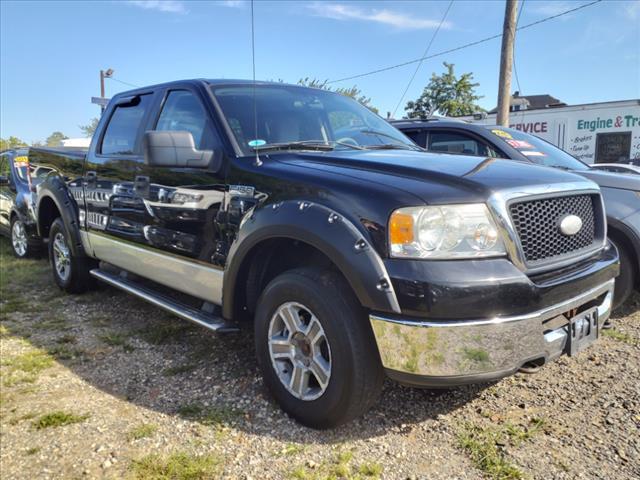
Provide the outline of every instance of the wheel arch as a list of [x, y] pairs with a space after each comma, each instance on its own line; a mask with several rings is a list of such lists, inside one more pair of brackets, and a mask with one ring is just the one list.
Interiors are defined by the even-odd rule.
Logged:
[[636, 261], [632, 265], [634, 273], [635, 288], [640, 288], [640, 238], [627, 226], [624, 223], [612, 218], [607, 218], [608, 228], [607, 235], [617, 246], [621, 246], [634, 257]]
[[53, 177], [52, 179], [48, 179], [40, 186], [38, 196], [37, 206], [36, 210], [37, 214], [37, 230], [40, 237], [48, 239], [50, 227], [57, 217], [61, 218], [70, 237], [71, 243], [70, 247], [75, 255], [85, 255], [80, 233], [78, 207], [76, 202], [69, 192], [64, 183], [59, 177]]
[[[283, 265], [293, 267], [319, 263], [333, 266], [348, 282], [362, 306], [381, 311], [400, 313], [400, 309], [393, 287], [383, 262], [365, 235], [347, 218], [326, 206], [304, 201], [287, 201], [262, 207], [249, 213], [241, 223], [237, 238], [230, 250], [224, 275], [223, 292], [223, 317], [232, 318], [240, 312], [247, 291], [251, 289], [256, 278], [252, 277], [251, 270], [258, 263], [269, 263], [272, 257], [281, 253], [279, 260], [285, 259]], [[301, 261], [296, 264], [286, 264], [292, 255], [289, 246], [299, 253], [293, 256]], [[255, 301], [260, 292], [249, 293], [249, 301]], [[258, 278], [258, 288], [263, 286]]]

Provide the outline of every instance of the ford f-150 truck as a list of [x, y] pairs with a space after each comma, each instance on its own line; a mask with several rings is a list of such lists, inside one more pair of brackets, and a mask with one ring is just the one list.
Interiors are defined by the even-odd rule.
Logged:
[[385, 376], [410, 385], [438, 387], [495, 380], [525, 368], [537, 367], [564, 354], [574, 355], [595, 340], [610, 311], [618, 260], [616, 249], [607, 243], [605, 215], [598, 186], [589, 180], [560, 170], [491, 158], [463, 157], [452, 163], [448, 156], [424, 152], [395, 128], [352, 99], [327, 91], [283, 84], [226, 80], [191, 80], [146, 87], [115, 95], [103, 114], [84, 162], [51, 151], [31, 149], [30, 161], [55, 167], [37, 187], [37, 231], [47, 240], [55, 282], [65, 291], [82, 292], [97, 278], [211, 330], [223, 333], [253, 328], [257, 359], [267, 387], [285, 411], [304, 424], [317, 428], [330, 428], [360, 415], [375, 402]]

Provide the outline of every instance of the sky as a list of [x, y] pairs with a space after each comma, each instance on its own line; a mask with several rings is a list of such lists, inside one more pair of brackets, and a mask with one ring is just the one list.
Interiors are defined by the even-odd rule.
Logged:
[[[91, 96], [99, 96], [99, 70], [113, 68], [115, 78], [106, 80], [106, 96], [132, 88], [125, 83], [140, 86], [186, 78], [252, 78], [250, 4], [246, 1], [18, 1], [0, 0], [0, 137], [16, 136], [28, 142], [43, 140], [56, 129], [71, 137], [83, 136], [79, 127], [99, 115], [99, 107], [90, 103]], [[502, 32], [505, 1], [454, 1], [434, 38], [450, 1], [254, 1], [256, 79], [295, 82], [304, 77], [335, 80], [422, 57], [431, 39], [430, 55]], [[514, 81], [511, 91], [520, 90], [522, 95], [548, 93], [569, 104], [575, 104], [640, 98], [640, 1], [606, 0], [582, 10], [517, 32], [515, 58], [520, 86]], [[473, 72], [482, 108], [491, 109], [496, 105], [499, 66], [500, 38], [424, 61], [395, 116], [402, 117], [405, 101], [417, 98], [433, 73], [443, 73], [443, 61], [455, 64], [456, 74]], [[357, 85], [383, 115], [394, 111], [417, 65], [411, 65], [332, 85], [347, 87]], [[525, 0], [518, 24], [522, 26], [592, 1], [567, 1]]]

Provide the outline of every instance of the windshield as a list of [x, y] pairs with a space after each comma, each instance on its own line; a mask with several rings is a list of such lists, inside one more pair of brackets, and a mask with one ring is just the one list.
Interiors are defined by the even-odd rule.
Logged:
[[351, 98], [339, 94], [317, 89], [286, 85], [255, 85], [255, 107], [257, 114], [257, 135], [254, 120], [254, 85], [211, 87], [213, 92], [240, 147], [245, 155], [253, 154], [254, 150], [287, 145], [297, 149], [311, 148], [311, 143], [327, 145], [332, 149], [389, 148], [420, 149], [403, 134], [377, 115]]
[[524, 155], [530, 160], [536, 163], [547, 166], [563, 168], [573, 170], [589, 170], [588, 166], [554, 145], [538, 137], [510, 128], [492, 126], [488, 127], [498, 140], [508, 144]]

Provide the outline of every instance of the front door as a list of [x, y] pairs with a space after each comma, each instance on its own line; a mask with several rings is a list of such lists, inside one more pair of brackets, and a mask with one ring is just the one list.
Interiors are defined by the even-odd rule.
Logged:
[[111, 116], [96, 149], [99, 153], [89, 160], [85, 175], [86, 221], [91, 247], [97, 257], [129, 271], [219, 305], [221, 297], [222, 268], [214, 264], [219, 237], [215, 221], [222, 204], [226, 187], [223, 173], [214, 173], [202, 168], [176, 168], [150, 167], [144, 163], [142, 139], [146, 130], [173, 130], [191, 132], [198, 150], [220, 149], [219, 137], [199, 92], [186, 87], [140, 94], [124, 101], [108, 112]]

